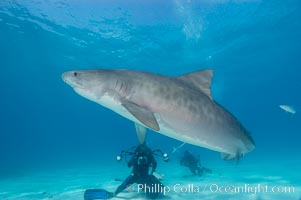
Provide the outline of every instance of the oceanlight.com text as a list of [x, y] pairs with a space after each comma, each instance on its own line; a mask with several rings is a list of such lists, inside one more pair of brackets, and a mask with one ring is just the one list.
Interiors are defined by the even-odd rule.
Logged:
[[263, 193], [294, 193], [295, 191], [295, 187], [293, 186], [270, 186], [266, 184], [258, 184], [256, 185], [244, 184], [240, 186], [228, 185], [215, 184], [215, 183], [209, 185], [209, 191], [213, 193], [248, 193], [252, 194]]
[[265, 184], [253, 184], [231, 185], [226, 185], [214, 183], [210, 184], [199, 185], [193, 184], [177, 184], [171, 185], [153, 184], [149, 185], [143, 184], [137, 184], [137, 192], [160, 193], [166, 195], [171, 192], [180, 193], [200, 193], [204, 192], [217, 193], [230, 193], [235, 194], [246, 193], [255, 195], [259, 193], [295, 193], [295, 186], [272, 186]]

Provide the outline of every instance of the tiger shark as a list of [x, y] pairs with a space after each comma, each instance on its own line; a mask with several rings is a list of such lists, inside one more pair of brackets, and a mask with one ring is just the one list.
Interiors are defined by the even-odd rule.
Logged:
[[105, 107], [134, 122], [136, 126], [139, 142], [143, 143], [145, 136], [146, 128], [183, 142], [220, 152], [223, 159], [230, 160], [228, 159], [239, 158], [246, 153], [252, 151], [255, 147], [254, 141], [248, 132], [238, 120], [228, 111], [212, 99], [210, 88], [213, 74], [213, 70], [202, 70], [174, 77], [161, 75], [147, 72], [121, 69], [101, 69], [99, 70], [78, 70], [66, 72], [62, 74], [63, 80], [69, 85], [80, 95]]

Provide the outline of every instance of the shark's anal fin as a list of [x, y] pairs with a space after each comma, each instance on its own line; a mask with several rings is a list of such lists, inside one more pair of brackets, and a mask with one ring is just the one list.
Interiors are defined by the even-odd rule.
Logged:
[[134, 103], [128, 102], [123, 102], [122, 105], [128, 111], [139, 121], [146, 126], [151, 129], [158, 131], [160, 130], [158, 123], [154, 115], [154, 113]]
[[224, 160], [231, 160], [237, 157], [237, 155], [235, 154], [222, 153], [224, 152], [221, 153], [221, 158]]
[[146, 135], [146, 131], [147, 131], [145, 127], [144, 127], [139, 124], [135, 123], [135, 126], [138, 139], [140, 144], [143, 144], [145, 140]]
[[221, 154], [221, 158], [224, 160], [231, 160], [236, 159], [236, 164], [238, 164], [240, 159], [240, 158], [244, 156], [244, 154], [239, 153], [239, 152], [235, 154], [231, 154], [225, 153], [222, 152]]

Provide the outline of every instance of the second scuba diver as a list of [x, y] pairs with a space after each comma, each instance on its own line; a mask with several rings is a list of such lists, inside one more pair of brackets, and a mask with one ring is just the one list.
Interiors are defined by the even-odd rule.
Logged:
[[186, 150], [183, 155], [183, 156], [180, 161], [180, 165], [188, 167], [193, 174], [196, 175], [201, 176], [205, 173], [212, 173], [212, 170], [204, 167], [200, 165], [200, 160], [199, 156], [194, 156], [193, 154]]

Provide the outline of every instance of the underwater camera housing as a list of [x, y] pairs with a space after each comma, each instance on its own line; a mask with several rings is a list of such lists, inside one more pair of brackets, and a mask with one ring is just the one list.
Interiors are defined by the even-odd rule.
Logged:
[[121, 161], [122, 159], [122, 155], [120, 154], [121, 155], [117, 155], [116, 158], [117, 161]]
[[138, 159], [137, 163], [138, 162], [137, 164], [140, 165], [146, 165], [148, 161], [148, 158], [145, 156], [139, 156]]
[[160, 149], [157, 149], [153, 151], [153, 155], [161, 156], [162, 157], [164, 162], [168, 162], [169, 161], [169, 157], [167, 153], [162, 152]]
[[[134, 146], [132, 147], [127, 150], [122, 150], [119, 155], [116, 156], [116, 160], [119, 162], [120, 161], [124, 158], [125, 158], [125, 161], [128, 162], [127, 159], [127, 155], [135, 155], [135, 150], [137, 146]], [[152, 151], [152, 155], [158, 156], [162, 157], [164, 162], [168, 162], [169, 161], [169, 157], [167, 153], [162, 152], [160, 149], [157, 149]], [[142, 157], [139, 157], [138, 160], [138, 162], [142, 164], [145, 160], [144, 161]]]
[[170, 161], [169, 160], [168, 154], [166, 153], [164, 153], [163, 156], [163, 160], [166, 162]]

